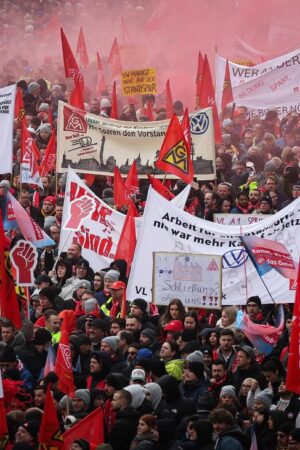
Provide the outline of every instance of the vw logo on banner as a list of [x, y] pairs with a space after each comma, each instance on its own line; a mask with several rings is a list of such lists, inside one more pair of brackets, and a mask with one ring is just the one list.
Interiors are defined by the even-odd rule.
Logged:
[[240, 267], [242, 265], [247, 261], [248, 257], [248, 256], [247, 252], [243, 249], [237, 249], [225, 253], [223, 256], [222, 261], [222, 268], [224, 269], [228, 269]]
[[203, 134], [207, 131], [209, 124], [209, 119], [208, 115], [204, 112], [199, 112], [199, 113], [193, 116], [190, 121], [191, 133], [199, 135]]

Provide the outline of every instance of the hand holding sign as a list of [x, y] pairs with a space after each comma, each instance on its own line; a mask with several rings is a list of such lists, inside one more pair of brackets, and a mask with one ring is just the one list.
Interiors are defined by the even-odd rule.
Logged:
[[87, 195], [81, 197], [72, 201], [70, 205], [70, 216], [67, 222], [63, 228], [73, 230], [78, 230], [83, 220], [89, 216], [91, 212], [95, 209], [95, 200]]
[[17, 274], [17, 281], [16, 279], [18, 285], [29, 286], [34, 284], [34, 271], [37, 264], [38, 256], [37, 250], [32, 243], [24, 240], [19, 240], [15, 246], [11, 249], [10, 256], [11, 260], [16, 270]]

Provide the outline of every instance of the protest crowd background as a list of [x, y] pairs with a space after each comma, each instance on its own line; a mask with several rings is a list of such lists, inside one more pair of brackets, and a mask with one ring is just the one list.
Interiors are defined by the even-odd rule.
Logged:
[[[289, 26], [284, 27], [285, 12], [280, 10], [280, 1], [274, 2], [269, 25], [268, 44], [261, 53], [246, 41], [242, 25], [254, 10], [236, 1], [200, 2], [207, 34], [214, 19], [228, 14], [217, 41], [211, 35], [188, 46], [191, 30], [176, 44], [184, 30], [178, 26], [181, 2], [101, 0], [95, 2], [52, 0], [31, 1], [4, 0], [0, 5], [2, 25], [0, 33], [0, 213], [0, 449], [133, 450], [300, 450], [300, 396], [299, 345], [300, 294], [297, 289], [298, 252], [290, 254], [279, 237], [269, 240], [269, 250], [277, 262], [264, 261], [263, 273], [250, 255], [261, 281], [254, 295], [240, 295], [240, 301], [222, 303], [222, 283], [218, 298], [219, 308], [189, 306], [169, 290], [167, 305], [141, 295], [127, 296], [137, 250], [143, 255], [143, 247], [156, 244], [143, 241], [137, 228], [142, 227], [149, 189], [155, 191], [179, 211], [179, 197], [189, 187], [180, 211], [191, 225], [205, 222], [208, 230], [217, 224], [229, 233], [232, 225], [287, 223], [286, 211], [295, 216], [291, 233], [297, 234], [300, 187], [300, 133], [299, 86], [294, 87], [295, 107], [283, 109], [282, 104], [266, 105], [265, 110], [238, 103], [231, 77], [234, 71], [227, 60], [250, 69], [282, 55], [283, 66], [297, 65], [298, 49], [289, 60], [283, 57], [298, 48], [292, 30], [297, 10], [292, 0]], [[74, 117], [71, 133], [74, 139], [77, 125], [101, 123], [137, 126], [166, 123], [160, 149], [153, 148], [151, 170], [142, 172], [143, 147], [133, 160], [120, 167], [116, 151], [100, 170], [88, 169], [63, 171], [57, 162], [62, 142], [58, 122], [66, 120], [66, 110]], [[202, 177], [198, 170], [187, 107], [191, 112], [205, 109], [214, 138], [211, 172]], [[124, 95], [120, 74], [131, 69], [156, 68], [154, 93]], [[289, 281], [292, 301], [275, 301], [263, 275], [278, 268], [277, 276]], [[224, 56], [222, 90], [214, 90], [217, 67], [214, 50]], [[81, 238], [86, 219], [97, 216], [99, 234]], [[236, 49], [226, 42], [226, 34], [240, 14]], [[116, 228], [119, 234], [113, 257], [98, 242], [110, 242]], [[257, 18], [257, 49], [264, 42], [265, 20]], [[104, 258], [102, 265], [88, 256], [87, 247]], [[194, 23], [192, 2], [187, 2], [187, 19]], [[276, 42], [275, 23], [284, 35], [277, 47]], [[187, 44], [185, 70], [178, 64]], [[288, 80], [279, 74], [276, 89]], [[170, 32], [159, 39], [164, 23]], [[251, 28], [250, 43], [256, 34]], [[279, 10], [282, 14], [282, 29], [279, 20]]]

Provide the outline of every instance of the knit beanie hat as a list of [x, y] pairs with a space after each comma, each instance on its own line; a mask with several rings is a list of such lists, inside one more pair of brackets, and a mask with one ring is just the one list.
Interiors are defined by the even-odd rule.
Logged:
[[204, 380], [204, 366], [201, 362], [195, 361], [188, 361], [186, 364], [185, 368], [188, 368], [198, 379], [203, 380]]
[[24, 422], [21, 424], [19, 425], [23, 428], [35, 439], [37, 438], [40, 426], [40, 423], [37, 421], [35, 421], [31, 420], [33, 421], [28, 421]]
[[120, 341], [120, 337], [118, 336], [109, 336], [102, 339], [102, 342], [107, 343], [112, 349], [115, 353], [117, 351], [119, 342]]
[[82, 450], [90, 450], [90, 446], [89, 442], [84, 439], [79, 439], [72, 442], [78, 444]]
[[269, 388], [266, 388], [259, 393], [255, 395], [254, 400], [254, 401], [258, 401], [262, 403], [267, 407], [265, 408], [270, 408], [270, 407], [272, 404], [273, 391]]
[[249, 297], [247, 300], [246, 304], [251, 303], [249, 302], [254, 303], [255, 303], [259, 306], [261, 306], [261, 300], [259, 296], [251, 296], [253, 297]]
[[119, 271], [112, 269], [108, 271], [107, 271], [104, 277], [104, 279], [109, 279], [113, 281], [119, 281], [120, 273]]
[[145, 336], [149, 338], [150, 340], [154, 340], [156, 336], [156, 334], [154, 330], [150, 328], [145, 328], [147, 329], [141, 330], [140, 334]]
[[220, 398], [226, 395], [228, 395], [236, 399], [236, 394], [235, 387], [232, 385], [226, 385], [221, 388], [220, 394]]
[[131, 306], [136, 306], [142, 310], [144, 312], [146, 312], [147, 306], [148, 305], [146, 301], [143, 299], [137, 298], [132, 301]]
[[120, 390], [127, 386], [129, 383], [129, 381], [125, 375], [118, 373], [111, 373], [106, 377], [106, 381], [107, 385], [112, 387], [117, 390]]
[[90, 401], [90, 393], [88, 389], [79, 389], [75, 391], [75, 397], [80, 399], [87, 405], [89, 405]]
[[203, 364], [204, 360], [203, 354], [200, 350], [196, 350], [188, 355], [186, 359], [189, 362], [199, 362]]

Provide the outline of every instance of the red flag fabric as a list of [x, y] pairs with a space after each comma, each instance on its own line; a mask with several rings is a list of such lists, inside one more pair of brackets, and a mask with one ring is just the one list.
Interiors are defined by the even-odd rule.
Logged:
[[80, 81], [79, 82], [79, 78], [77, 78], [75, 82], [75, 86], [73, 88], [72, 92], [71, 92], [69, 101], [71, 106], [73, 106], [84, 111], [85, 110], [84, 105], [83, 93]]
[[169, 80], [167, 80], [166, 87], [166, 115], [169, 120], [173, 115], [174, 111], [173, 108], [173, 104]]
[[70, 332], [69, 325], [66, 321], [63, 321], [61, 333], [61, 338], [58, 347], [57, 356], [55, 366], [55, 373], [59, 376], [58, 386], [60, 390], [64, 393], [72, 396], [75, 390], [73, 375], [72, 367], [71, 354], [69, 342], [69, 336]]
[[10, 450], [12, 447], [10, 442], [9, 439], [8, 429], [6, 415], [6, 411], [4, 401], [4, 397], [2, 379], [2, 375], [0, 370], [0, 448], [4, 450]]
[[226, 67], [224, 79], [222, 97], [221, 108], [222, 112], [223, 112], [225, 108], [229, 103], [233, 103], [233, 95], [231, 82], [229, 64], [227, 59], [226, 63]]
[[155, 166], [161, 170], [173, 174], [182, 179], [185, 183], [189, 184], [193, 181], [194, 171], [188, 144], [185, 139], [180, 123], [176, 115], [174, 114], [171, 120], [164, 139], [157, 161], [155, 162]]
[[23, 119], [21, 126], [21, 182], [30, 184], [38, 186], [44, 188], [41, 181], [40, 170], [38, 163], [38, 159], [40, 159], [40, 153], [38, 149], [34, 140], [27, 129], [25, 119]]
[[111, 50], [108, 61], [111, 67], [112, 79], [113, 80], [119, 76], [122, 71], [122, 67], [120, 53], [118, 43], [116, 37], [113, 42]]
[[190, 153], [191, 155], [191, 144], [192, 144], [191, 140], [190, 123], [188, 109], [186, 108], [182, 121], [182, 128], [183, 134], [187, 143]]
[[136, 161], [135, 159], [133, 163], [131, 166], [125, 183], [125, 187], [127, 192], [127, 196], [133, 195], [138, 193], [139, 191], [139, 185], [138, 174], [136, 165]]
[[121, 176], [119, 168], [116, 165], [114, 168], [114, 205], [120, 208], [126, 204], [127, 198], [126, 188]]
[[13, 277], [11, 273], [11, 266], [8, 251], [8, 246], [4, 231], [1, 210], [0, 213], [0, 316], [4, 317], [13, 323], [18, 330], [22, 325], [15, 287]]
[[46, 149], [44, 157], [41, 164], [40, 170], [41, 176], [44, 176], [49, 174], [54, 170], [56, 158], [56, 137], [54, 132], [52, 132], [51, 136]]
[[168, 200], [172, 200], [175, 196], [176, 195], [172, 194], [166, 186], [162, 184], [162, 182], [158, 179], [149, 174], [147, 174], [148, 179], [153, 188], [162, 196]]
[[76, 54], [78, 62], [80, 67], [87, 67], [89, 64], [89, 59], [86, 46], [85, 40], [82, 27], [80, 27], [80, 30], [77, 43], [77, 47]]
[[23, 119], [25, 112], [23, 97], [23, 91], [19, 86], [16, 91], [15, 104], [14, 116], [18, 119], [19, 122]]
[[149, 121], [154, 121], [155, 119], [155, 117], [153, 109], [153, 104], [151, 100], [147, 99], [146, 102], [145, 107], [143, 109], [143, 113], [144, 113], [147, 118], [148, 116]]
[[197, 71], [196, 80], [196, 101], [195, 108], [196, 110], [199, 109], [199, 101], [201, 90], [201, 84], [203, 76], [203, 73], [204, 59], [201, 52], [199, 50], [198, 57]]
[[134, 218], [136, 217], [136, 210], [135, 206], [132, 202], [129, 207], [123, 227], [121, 232], [120, 237], [116, 251], [115, 259], [124, 259], [127, 263], [127, 276], [130, 270], [135, 250], [136, 244], [136, 233], [135, 222]]
[[97, 51], [96, 56], [97, 54], [97, 97], [101, 97], [101, 93], [102, 91], [107, 89], [107, 88], [104, 76], [104, 71], [99, 53]]
[[110, 118], [113, 119], [117, 119], [118, 112], [117, 103], [116, 85], [116, 81], [114, 81], [113, 86], [112, 93], [111, 110], [111, 114]]
[[43, 449], [50, 449], [50, 447], [55, 447], [56, 449], [63, 448], [64, 444], [59, 422], [56, 409], [50, 388], [50, 384], [48, 384], [44, 408], [44, 414], [43, 414], [39, 432], [38, 441]]
[[299, 362], [300, 348], [300, 343], [299, 339], [300, 331], [300, 266], [299, 264], [297, 279], [297, 286], [295, 295], [295, 299], [293, 315], [292, 329], [291, 334], [289, 348], [289, 354], [287, 366], [286, 386], [288, 390], [297, 394], [300, 395], [300, 366]]
[[205, 55], [203, 69], [203, 76], [201, 84], [200, 96], [199, 101], [199, 105], [201, 108], [212, 107], [214, 125], [215, 143], [221, 143], [222, 139], [221, 131], [218, 114], [217, 108], [215, 100], [215, 93], [212, 81], [211, 73], [207, 55]]
[[86, 439], [89, 443], [91, 448], [94, 448], [98, 445], [104, 443], [104, 427], [103, 412], [101, 408], [99, 407], [88, 415], [79, 421], [63, 434], [64, 443], [65, 449], [69, 449], [74, 440], [79, 439]]
[[84, 85], [83, 78], [80, 72], [79, 67], [75, 58], [72, 51], [65, 34], [62, 28], [61, 29], [61, 37], [63, 57], [64, 62], [65, 76], [67, 78], [72, 78], [73, 82], [73, 86], [75, 86], [75, 83], [77, 79], [79, 79], [81, 86], [82, 90], [84, 89]]

